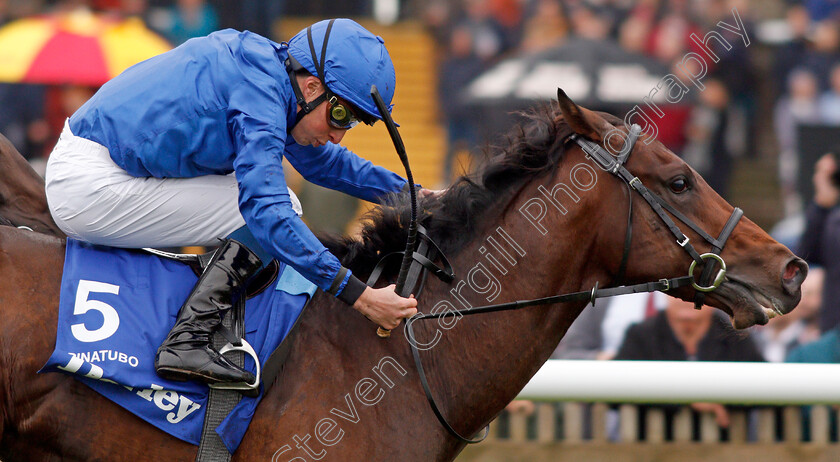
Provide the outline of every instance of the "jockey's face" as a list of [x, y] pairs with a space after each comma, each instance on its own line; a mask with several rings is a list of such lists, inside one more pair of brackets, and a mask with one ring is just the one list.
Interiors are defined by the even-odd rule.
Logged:
[[[347, 130], [337, 129], [329, 125], [327, 121], [327, 112], [330, 106], [326, 101], [316, 107], [313, 111], [301, 118], [292, 130], [291, 135], [298, 144], [303, 145], [322, 146], [328, 142], [339, 143]], [[304, 97], [308, 103], [324, 93], [325, 88], [317, 77], [311, 76], [297, 78]], [[297, 110], [301, 110], [298, 105]]]

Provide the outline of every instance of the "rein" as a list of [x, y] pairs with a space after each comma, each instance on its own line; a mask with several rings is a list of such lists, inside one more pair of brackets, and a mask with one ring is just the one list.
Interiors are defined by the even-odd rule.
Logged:
[[[695, 289], [695, 308], [701, 309], [706, 294], [718, 288], [725, 281], [726, 269], [725, 262], [719, 255], [743, 214], [742, 209], [735, 207], [717, 239], [713, 238], [695, 223], [642, 184], [641, 180], [629, 172], [624, 166], [641, 132], [641, 128], [633, 123], [619, 155], [613, 156], [598, 144], [574, 134], [567, 139], [578, 144], [601, 168], [622, 180], [630, 191], [637, 191], [665, 224], [676, 240], [677, 244], [685, 250], [692, 259], [687, 275], [653, 282], [599, 289], [597, 282], [591, 290], [564, 294], [535, 299], [488, 305], [456, 312], [461, 315], [470, 315], [513, 310], [534, 306], [581, 301], [588, 301], [594, 305], [597, 299], [627, 294], [660, 291], [665, 292], [677, 288], [691, 286]], [[418, 321], [456, 315], [451, 312], [418, 314], [406, 320], [406, 332], [412, 354], [425, 395], [435, 415], [447, 431], [461, 442], [471, 444], [483, 441], [489, 432], [489, 426], [485, 428], [484, 435], [472, 439], [464, 437], [451, 426], [441, 412], [433, 396], [421, 361], [414, 331], [414, 324]], [[619, 282], [623, 279], [628, 261], [632, 235], [632, 192], [628, 196], [629, 205], [628, 222], [623, 253], [617, 278]], [[711, 252], [700, 254], [666, 211], [690, 228], [711, 245]], [[698, 264], [704, 267], [699, 280], [695, 280], [694, 273]], [[712, 281], [715, 265], [720, 267]]]

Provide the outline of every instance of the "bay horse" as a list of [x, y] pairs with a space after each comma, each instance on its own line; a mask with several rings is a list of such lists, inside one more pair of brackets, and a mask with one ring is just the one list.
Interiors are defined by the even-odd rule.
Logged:
[[20, 155], [12, 143], [5, 136], [0, 135], [0, 194], [0, 217], [6, 220], [3, 224], [17, 226], [24, 226], [37, 232], [64, 237], [64, 235], [54, 222], [49, 211], [44, 190], [44, 181], [30, 166], [24, 157]]
[[[570, 138], [574, 133], [598, 144], [610, 130], [628, 131], [614, 116], [585, 110], [562, 96], [559, 103], [536, 110], [510, 137], [510, 143], [476, 176], [461, 178], [443, 194], [422, 200], [421, 222], [448, 257], [460, 278], [450, 285], [429, 277], [418, 303], [423, 313], [451, 311], [451, 316], [420, 323], [415, 328], [431, 390], [448, 422], [463, 435], [474, 435], [502, 411], [544, 363], [585, 305], [586, 301], [459, 317], [461, 308], [590, 289], [598, 282], [603, 287], [616, 280], [625, 246], [628, 200], [634, 201], [633, 228], [624, 280], [629, 284], [685, 275], [691, 260], [644, 201], [613, 176], [599, 169]], [[263, 398], [242, 443], [233, 456], [233, 461], [452, 461], [465, 445], [451, 436], [437, 420], [425, 398], [401, 324], [387, 340], [376, 337], [374, 324], [334, 299], [318, 291], [291, 337], [291, 352], [273, 386]], [[36, 374], [54, 347], [64, 243], [62, 239], [3, 226], [0, 230], [0, 313], [4, 322], [0, 337], [0, 457], [4, 461], [192, 461], [198, 449], [143, 422], [67, 375], [55, 373]], [[705, 300], [727, 313], [737, 328], [768, 322], [768, 311], [785, 313], [796, 307], [807, 266], [750, 220], [740, 219], [721, 254], [728, 266], [728, 279]], [[625, 164], [646, 186], [714, 236], [734, 211], [696, 172], [658, 142], [643, 133]], [[375, 209], [359, 238], [328, 239], [328, 245], [355, 273], [364, 277], [384, 253], [404, 248], [407, 204], [396, 202]], [[683, 229], [701, 252], [706, 245], [693, 230]], [[695, 295], [691, 286], [669, 293], [688, 300]], [[756, 382], [756, 389], [774, 384]]]

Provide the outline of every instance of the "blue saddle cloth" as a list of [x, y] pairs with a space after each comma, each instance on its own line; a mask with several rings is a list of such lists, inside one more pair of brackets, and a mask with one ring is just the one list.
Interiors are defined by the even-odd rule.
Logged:
[[[54, 352], [40, 372], [67, 372], [99, 393], [169, 434], [193, 444], [199, 444], [209, 391], [208, 386], [194, 382], [176, 382], [159, 378], [153, 369], [156, 350], [174, 324], [177, 313], [198, 279], [187, 265], [138, 251], [98, 246], [68, 239], [65, 264], [61, 287], [56, 345]], [[253, 347], [263, 364], [288, 333], [316, 288], [291, 268], [281, 263], [281, 274], [274, 290], [268, 289], [247, 301], [245, 312], [246, 339]], [[256, 398], [244, 397], [216, 430], [231, 453], [238, 447], [262, 395]], [[245, 355], [245, 369], [255, 372], [255, 364], [249, 355]]]

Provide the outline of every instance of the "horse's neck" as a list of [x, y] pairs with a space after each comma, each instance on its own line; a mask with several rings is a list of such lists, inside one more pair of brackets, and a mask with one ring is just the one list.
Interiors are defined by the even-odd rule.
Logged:
[[[310, 431], [321, 417], [358, 412], [359, 418], [376, 424], [354, 427], [353, 440], [370, 451], [369, 460], [451, 460], [460, 449], [429, 410], [401, 326], [388, 341], [377, 338], [373, 324], [333, 298], [319, 293], [294, 336], [292, 351], [278, 382], [261, 406], [245, 447], [286, 444], [290, 434]], [[569, 205], [567, 214], [549, 213], [543, 223], [550, 232], [546, 236], [536, 230], [519, 211], [531, 197], [540, 197], [538, 186], [551, 190], [554, 183], [548, 177], [523, 187], [512, 200], [486, 213], [484, 224], [458, 253], [449, 255], [459, 277], [453, 284], [445, 284], [432, 277], [418, 301], [421, 312], [458, 311], [483, 305], [539, 297], [578, 290], [604, 278], [592, 253], [597, 236], [585, 199]], [[431, 388], [446, 418], [464, 435], [471, 434], [496, 415], [513, 398], [548, 357], [584, 304], [579, 303], [416, 322], [417, 342], [426, 345], [421, 354]], [[361, 400], [359, 384], [379, 383], [368, 399], [380, 392], [383, 396], [381, 404], [371, 408]], [[404, 441], [406, 421], [411, 420], [411, 431], [417, 441]], [[365, 442], [383, 438], [400, 445], [382, 443], [369, 448]], [[351, 449], [349, 445], [330, 449], [336, 456]], [[568, 168], [558, 173], [568, 179]]]
[[[520, 390], [548, 358], [585, 303], [523, 308], [515, 311], [471, 315], [436, 322], [427, 320], [420, 342], [430, 342], [437, 330], [442, 334], [439, 343], [420, 354], [428, 363], [431, 383], [453, 425], [464, 432], [476, 430], [499, 412]], [[606, 278], [593, 259], [596, 233], [590, 231], [595, 224], [586, 222], [593, 219], [585, 210], [585, 200], [576, 205], [580, 210], [568, 210], [567, 214], [545, 219], [545, 224], [554, 225], [553, 231], [543, 235], [520, 214], [520, 207], [539, 193], [536, 184], [525, 188], [496, 224], [491, 225], [457, 256], [455, 265], [461, 280], [449, 286], [436, 283], [420, 302], [423, 311], [452, 309], [463, 310], [484, 305], [537, 298], [580, 290]]]

